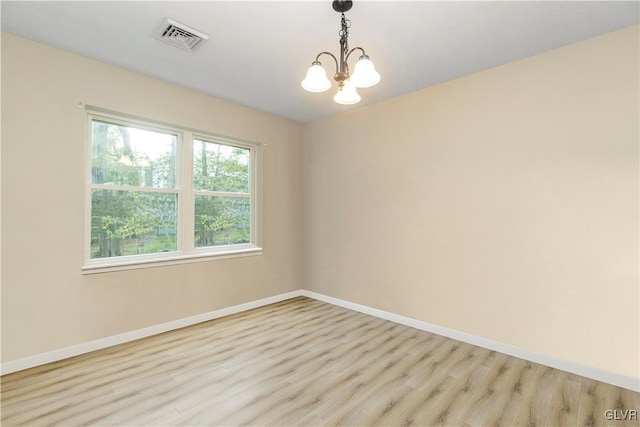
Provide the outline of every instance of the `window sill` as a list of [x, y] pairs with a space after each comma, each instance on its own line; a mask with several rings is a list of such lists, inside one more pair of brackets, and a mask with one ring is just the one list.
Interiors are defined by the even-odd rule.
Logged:
[[86, 275], [130, 270], [151, 268], [199, 262], [262, 255], [262, 248], [258, 247], [251, 247], [215, 253], [176, 254], [171, 256], [153, 259], [147, 259], [120, 261], [116, 261], [104, 260], [107, 262], [102, 262], [84, 265], [81, 269], [81, 274]]

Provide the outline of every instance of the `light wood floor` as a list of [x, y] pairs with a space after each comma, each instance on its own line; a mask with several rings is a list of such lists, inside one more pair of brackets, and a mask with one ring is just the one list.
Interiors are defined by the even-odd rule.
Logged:
[[638, 421], [606, 421], [605, 410], [620, 410], [640, 409], [640, 394], [620, 388], [313, 300], [302, 297], [2, 377], [2, 425], [127, 425], [288, 425], [481, 426], [638, 426]]

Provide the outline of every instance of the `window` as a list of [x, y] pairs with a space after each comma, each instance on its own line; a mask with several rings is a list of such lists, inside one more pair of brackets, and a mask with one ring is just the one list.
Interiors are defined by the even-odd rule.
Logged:
[[238, 243], [249, 243], [251, 218], [249, 185], [250, 181], [250, 150], [214, 142], [196, 139], [193, 148], [193, 185], [195, 201], [195, 225], [194, 236], [195, 246], [200, 247]]
[[89, 173], [87, 189], [86, 249], [84, 270], [97, 271], [144, 266], [150, 263], [180, 262], [214, 256], [259, 253], [257, 178], [260, 151], [258, 145], [194, 132], [190, 130], [156, 125], [106, 114], [90, 113], [88, 117]]

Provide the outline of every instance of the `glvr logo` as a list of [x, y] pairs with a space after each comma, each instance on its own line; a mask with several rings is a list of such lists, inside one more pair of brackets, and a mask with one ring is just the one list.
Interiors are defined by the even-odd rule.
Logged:
[[621, 410], [615, 409], [617, 410], [606, 410], [604, 414], [607, 420], [638, 420], [638, 411], [635, 409]]

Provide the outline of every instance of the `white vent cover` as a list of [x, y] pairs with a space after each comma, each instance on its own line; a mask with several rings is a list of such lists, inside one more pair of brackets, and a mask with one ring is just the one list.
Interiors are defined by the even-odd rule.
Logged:
[[208, 40], [209, 36], [174, 20], [167, 18], [159, 28], [156, 33], [156, 38], [167, 43], [187, 51], [192, 51], [204, 40]]

